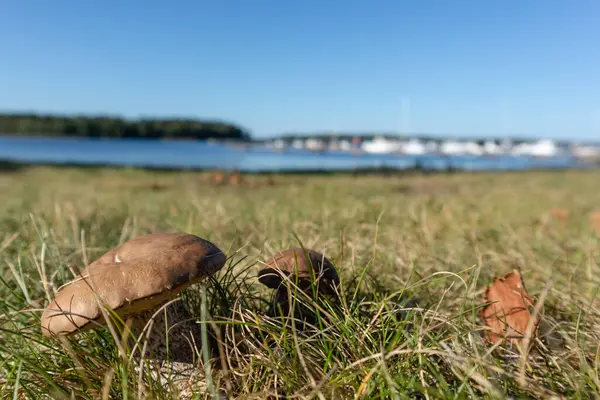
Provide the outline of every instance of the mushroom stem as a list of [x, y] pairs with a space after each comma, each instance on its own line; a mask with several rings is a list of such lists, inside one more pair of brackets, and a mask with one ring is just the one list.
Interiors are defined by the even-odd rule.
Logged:
[[[303, 330], [306, 324], [313, 324], [317, 321], [312, 311], [308, 308], [305, 302], [308, 301], [304, 296], [294, 296], [294, 289], [291, 289], [284, 284], [282, 284], [276, 289], [272, 299], [271, 304], [267, 311], [267, 316], [272, 317], [294, 318], [297, 329]], [[290, 304], [290, 299], [294, 303]]]
[[201, 330], [200, 326], [185, 308], [180, 300], [173, 303], [146, 311], [134, 317], [131, 327], [131, 332], [138, 342], [139, 348], [135, 350], [139, 357], [145, 346], [143, 357], [163, 361], [169, 360], [179, 362], [194, 363], [201, 346], [200, 340], [201, 336]]
[[[148, 366], [152, 375], [166, 386], [170, 381], [176, 384], [179, 391], [189, 391], [189, 386], [203, 376], [202, 370], [197, 368], [201, 353], [201, 327], [186, 309], [181, 301], [176, 301], [170, 304], [152, 309], [133, 317], [131, 328], [132, 335], [137, 341], [137, 347], [133, 350], [138, 374], [143, 367], [145, 359], [149, 361]], [[210, 334], [208, 344], [210, 354], [214, 357], [215, 344], [213, 338]]]

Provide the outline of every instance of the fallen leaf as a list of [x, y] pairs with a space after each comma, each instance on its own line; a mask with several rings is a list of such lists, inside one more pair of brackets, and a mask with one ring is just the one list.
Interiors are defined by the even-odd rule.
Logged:
[[[485, 323], [490, 329], [486, 331], [486, 336], [491, 343], [495, 343], [505, 338], [511, 342], [522, 340], [525, 334], [529, 323], [532, 317], [528, 307], [533, 307], [532, 298], [527, 294], [522, 281], [520, 273], [516, 268], [502, 279], [496, 277], [493, 282], [487, 289], [485, 295], [486, 302], [490, 303], [483, 309], [481, 314]], [[532, 326], [533, 335], [537, 334], [537, 326], [539, 322], [539, 318], [537, 317]]]
[[238, 185], [242, 183], [243, 183], [243, 179], [239, 171], [237, 170], [236, 170], [230, 175], [229, 180], [229, 184], [232, 185]]
[[594, 211], [596, 212], [592, 212], [590, 216], [590, 221], [593, 227], [597, 233], [600, 233], [600, 211]]
[[223, 172], [219, 171], [213, 173], [211, 177], [212, 183], [215, 185], [222, 185], [225, 181], [225, 175]]
[[551, 214], [553, 218], [561, 222], [564, 222], [569, 216], [569, 210], [564, 208], [554, 208], [551, 210]]

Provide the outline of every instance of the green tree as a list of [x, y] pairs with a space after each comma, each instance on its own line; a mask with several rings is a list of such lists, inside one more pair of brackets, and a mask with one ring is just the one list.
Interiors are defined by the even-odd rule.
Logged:
[[136, 120], [128, 120], [120, 117], [100, 116], [85, 116], [81, 115], [71, 116], [43, 115], [23, 113], [5, 113], [0, 115], [0, 135], [10, 135], [31, 136], [36, 135], [57, 136], [127, 138], [172, 139], [190, 139], [205, 140], [210, 138], [227, 139], [250, 140], [251, 136], [247, 131], [236, 125], [224, 122], [187, 119], [153, 119], [147, 118]]

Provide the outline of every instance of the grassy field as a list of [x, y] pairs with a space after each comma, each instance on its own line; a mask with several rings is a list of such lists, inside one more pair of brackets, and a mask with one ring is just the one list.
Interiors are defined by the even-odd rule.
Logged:
[[[0, 259], [2, 266], [0, 289], [0, 398], [137, 398], [141, 392], [152, 398], [167, 398], [167, 392], [139, 377], [119, 355], [117, 343], [107, 329], [96, 329], [63, 342], [40, 335], [39, 314], [59, 286], [72, 278], [85, 264], [133, 236], [159, 231], [185, 231], [212, 241], [231, 258], [208, 286], [208, 309], [214, 320], [225, 321], [223, 346], [227, 353], [226, 368], [213, 368], [207, 380], [204, 366], [199, 366], [198, 398], [207, 398], [218, 390], [226, 390], [230, 398], [253, 399], [278, 398], [367, 399], [560, 398], [579, 399], [600, 398], [600, 306], [598, 302], [600, 263], [600, 225], [595, 227], [590, 215], [600, 209], [600, 172], [593, 171], [366, 176], [334, 175], [306, 176], [298, 175], [246, 176], [247, 184], [216, 186], [206, 173], [35, 167], [0, 174]], [[305, 247], [320, 251], [333, 261], [340, 274], [344, 296], [341, 308], [322, 308], [323, 320], [315, 330], [296, 331], [263, 316], [271, 293], [255, 280], [260, 264], [278, 250], [298, 246], [300, 240]], [[492, 346], [484, 341], [479, 311], [484, 301], [482, 294], [494, 276], [501, 276], [519, 267], [529, 294], [542, 301], [545, 329], [528, 354], [508, 345]], [[200, 316], [200, 284], [186, 290], [183, 299], [195, 315]], [[417, 301], [401, 313], [405, 298]]]

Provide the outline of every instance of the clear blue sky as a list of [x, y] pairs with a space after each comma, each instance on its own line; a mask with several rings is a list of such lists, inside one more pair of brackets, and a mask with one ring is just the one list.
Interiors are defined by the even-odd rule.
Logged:
[[227, 120], [245, 127], [256, 137], [284, 132], [375, 130], [460, 135], [494, 135], [511, 134], [565, 138], [600, 139], [600, 0], [361, 0], [241, 0], [233, 1], [85, 0], [5, 0], [0, 3], [0, 109], [68, 113], [72, 112], [120, 114], [126, 116], [184, 116]]

